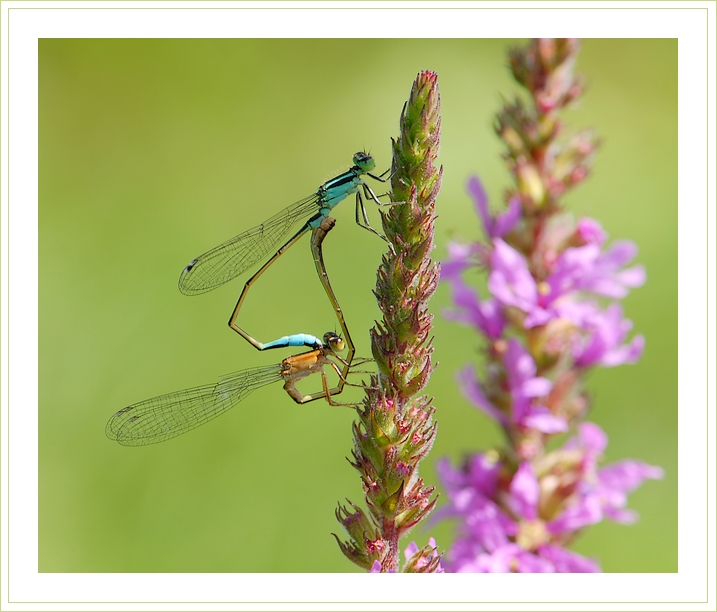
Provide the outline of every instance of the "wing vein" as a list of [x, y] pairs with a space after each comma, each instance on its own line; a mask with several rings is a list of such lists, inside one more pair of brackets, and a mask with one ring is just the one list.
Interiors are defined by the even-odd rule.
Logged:
[[179, 280], [179, 290], [188, 296], [207, 292], [236, 277], [251, 267], [288, 239], [290, 232], [295, 228], [297, 221], [307, 219], [318, 210], [316, 203], [319, 198], [318, 194], [314, 194], [289, 206], [262, 223], [236, 236], [201, 255], [184, 269]]
[[189, 431], [224, 413], [256, 389], [281, 379], [281, 363], [239, 371], [219, 378], [218, 382], [161, 395], [126, 407], [114, 414], [107, 423], [105, 431], [108, 437], [126, 446], [137, 446], [161, 442]]

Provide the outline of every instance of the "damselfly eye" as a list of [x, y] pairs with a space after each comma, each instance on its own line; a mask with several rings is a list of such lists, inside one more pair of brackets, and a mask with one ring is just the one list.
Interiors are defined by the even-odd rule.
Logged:
[[375, 162], [372, 157], [368, 154], [364, 152], [357, 152], [353, 157], [353, 161], [355, 165], [364, 172], [370, 172], [375, 166]]
[[337, 352], [343, 351], [345, 347], [345, 342], [340, 336], [333, 332], [327, 332], [324, 336], [324, 344], [334, 351]]

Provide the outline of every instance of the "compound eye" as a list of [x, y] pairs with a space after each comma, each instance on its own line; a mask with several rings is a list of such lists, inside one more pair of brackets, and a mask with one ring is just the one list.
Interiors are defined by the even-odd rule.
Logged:
[[336, 352], [344, 351], [345, 346], [345, 342], [340, 336], [333, 332], [327, 332], [324, 336], [324, 343], [332, 350]]
[[368, 154], [364, 152], [357, 152], [353, 157], [353, 161], [355, 166], [365, 173], [369, 172], [375, 168], [375, 162], [372, 157]]

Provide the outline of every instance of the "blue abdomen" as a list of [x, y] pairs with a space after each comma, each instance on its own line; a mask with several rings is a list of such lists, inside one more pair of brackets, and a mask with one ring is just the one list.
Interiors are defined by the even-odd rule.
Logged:
[[315, 349], [323, 347], [323, 342], [313, 335], [301, 333], [289, 336], [285, 336], [273, 341], [263, 344], [262, 349], [263, 350], [286, 347], [295, 347], [306, 346]]

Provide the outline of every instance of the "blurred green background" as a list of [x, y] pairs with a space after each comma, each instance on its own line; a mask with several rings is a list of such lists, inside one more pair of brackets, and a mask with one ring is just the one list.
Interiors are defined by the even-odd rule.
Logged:
[[[282, 360], [289, 352], [258, 353], [225, 326], [244, 279], [202, 296], [187, 298], [176, 289], [180, 271], [193, 257], [270, 216], [347, 168], [355, 150], [371, 150], [381, 171], [390, 165], [390, 141], [415, 74], [423, 68], [438, 72], [442, 103], [441, 163], [446, 171], [439, 200], [435, 258], [442, 259], [451, 237], [473, 240], [483, 236], [464, 186], [470, 173], [479, 173], [495, 208], [509, 180], [491, 124], [502, 98], [518, 90], [505, 65], [509, 40], [96, 40], [40, 40], [39, 234], [40, 242], [39, 571], [48, 572], [358, 572], [340, 553], [330, 532], [342, 534], [333, 514], [338, 500], [363, 502], [358, 475], [350, 466], [352, 411], [316, 402], [297, 407], [277, 385], [260, 389], [223, 417], [172, 441], [144, 448], [125, 448], [104, 438], [104, 423], [120, 407], [160, 394], [213, 381], [221, 374]], [[564, 117], [571, 128], [595, 127], [604, 141], [593, 176], [564, 200], [573, 211], [597, 218], [612, 237], [635, 240], [649, 281], [625, 300], [626, 314], [648, 341], [640, 364], [593, 372], [589, 385], [595, 400], [591, 417], [609, 433], [608, 461], [634, 457], [665, 468], [665, 480], [647, 482], [629, 501], [642, 517], [634, 527], [605, 523], [589, 529], [576, 545], [578, 552], [599, 558], [606, 572], [676, 572], [677, 560], [677, 44], [675, 40], [584, 40], [577, 68], [587, 78], [587, 95]], [[447, 288], [441, 285], [434, 299], [436, 369], [427, 392], [435, 396], [439, 426], [437, 441], [421, 472], [427, 483], [436, 484], [435, 461], [499, 443], [498, 429], [461, 397], [454, 382], [455, 371], [476, 358], [481, 341], [473, 330], [445, 321], [440, 314], [450, 303]], [[286, 253], [252, 290], [242, 312], [243, 327], [263, 341], [300, 331], [320, 335], [337, 325], [311, 264], [307, 239]], [[354, 225], [351, 201], [336, 208], [337, 227], [324, 246], [327, 266], [361, 356], [370, 355], [368, 330], [379, 315], [371, 292], [384, 243]], [[421, 545], [433, 534], [443, 550], [450, 545], [453, 526], [417, 527], [409, 536]], [[306, 392], [320, 388], [318, 379], [302, 386]], [[368, 206], [373, 225], [380, 223], [376, 208]]]

